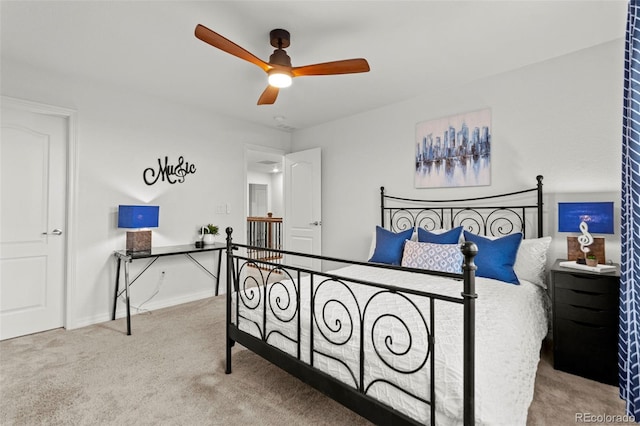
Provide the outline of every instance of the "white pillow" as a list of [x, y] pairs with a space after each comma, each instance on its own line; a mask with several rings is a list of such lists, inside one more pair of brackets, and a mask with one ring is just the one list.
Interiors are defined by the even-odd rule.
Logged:
[[514, 271], [519, 279], [526, 280], [547, 289], [545, 282], [545, 273], [547, 258], [547, 254], [552, 238], [548, 236], [535, 239], [523, 239], [518, 250], [514, 267]]

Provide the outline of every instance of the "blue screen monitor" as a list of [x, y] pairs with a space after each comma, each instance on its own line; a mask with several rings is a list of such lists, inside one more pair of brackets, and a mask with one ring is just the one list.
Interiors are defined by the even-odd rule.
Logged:
[[562, 202], [558, 204], [558, 232], [581, 232], [579, 226], [583, 220], [587, 225], [589, 233], [596, 234], [614, 234], [614, 223], [613, 202]]
[[135, 229], [148, 228], [153, 228], [158, 227], [159, 213], [159, 206], [135, 205], [120, 205], [118, 211], [118, 228], [131, 228]]

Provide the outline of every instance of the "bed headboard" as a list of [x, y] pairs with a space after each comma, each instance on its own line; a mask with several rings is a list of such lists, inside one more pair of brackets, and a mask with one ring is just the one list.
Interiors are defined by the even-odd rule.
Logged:
[[[467, 231], [486, 236], [503, 236], [522, 231], [524, 238], [543, 237], [543, 201], [542, 184], [543, 176], [538, 174], [536, 187], [513, 192], [473, 198], [442, 200], [424, 200], [396, 197], [385, 194], [385, 188], [381, 186], [381, 226], [395, 232], [413, 228], [422, 228], [428, 231], [453, 228], [461, 225]], [[536, 224], [537, 235], [531, 230]], [[533, 192], [537, 196], [533, 202]]]

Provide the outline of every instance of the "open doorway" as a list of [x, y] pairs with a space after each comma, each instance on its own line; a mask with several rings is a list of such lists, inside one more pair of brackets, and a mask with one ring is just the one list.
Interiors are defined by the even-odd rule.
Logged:
[[[267, 185], [267, 217], [260, 217], [259, 221], [270, 223], [279, 222], [280, 229], [269, 234], [278, 240], [271, 242], [268, 234], [263, 240], [272, 247], [318, 255], [322, 255], [321, 244], [321, 148], [314, 148], [287, 154], [255, 146], [245, 148], [246, 169], [245, 194], [245, 210], [247, 217], [245, 235], [250, 236], [251, 229], [247, 226], [251, 223], [249, 212], [251, 202], [249, 184]], [[256, 198], [253, 200], [257, 206], [260, 202]], [[256, 191], [255, 198], [260, 196]]]
[[[261, 150], [257, 148], [248, 148], [245, 150], [246, 184], [245, 190], [247, 195], [245, 210], [247, 216], [266, 216], [267, 213], [272, 213], [272, 216], [282, 217], [284, 213], [283, 184], [283, 169], [284, 153], [276, 151]], [[266, 212], [264, 209], [266, 205]]]
[[283, 221], [284, 209], [283, 186], [283, 169], [284, 153], [247, 148], [245, 157], [246, 173], [246, 185], [245, 190], [247, 195], [246, 202], [246, 240], [248, 245], [260, 247], [262, 249], [249, 250], [248, 256], [256, 261], [279, 262], [280, 257], [275, 255], [272, 250], [283, 249]]

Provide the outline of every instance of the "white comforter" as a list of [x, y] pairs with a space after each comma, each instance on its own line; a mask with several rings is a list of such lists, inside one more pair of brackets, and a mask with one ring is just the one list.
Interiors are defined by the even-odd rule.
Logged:
[[[420, 367], [427, 356], [427, 340], [424, 323], [429, 324], [429, 303], [425, 298], [411, 296], [407, 299], [387, 292], [377, 295], [367, 306], [366, 301], [381, 290], [355, 285], [346, 286], [328, 281], [316, 293], [316, 312], [318, 329], [314, 330], [314, 350], [329, 356], [314, 353], [314, 366], [355, 387], [359, 372], [360, 321], [351, 321], [345, 311], [362, 312], [366, 307], [365, 330], [365, 387], [380, 377], [429, 401], [429, 362], [416, 374], [399, 374], [388, 367], [386, 363], [404, 371], [412, 371]], [[541, 288], [524, 280], [519, 287], [490, 279], [476, 278], [476, 377], [475, 402], [476, 424], [497, 425], [525, 425], [529, 406], [532, 398], [541, 342], [547, 332], [546, 292]], [[436, 424], [441, 425], [462, 424], [463, 367], [462, 305], [448, 302], [435, 301], [435, 360]], [[331, 272], [347, 278], [355, 278], [450, 296], [459, 297], [463, 286], [462, 282], [430, 276], [361, 266], [350, 266]], [[297, 321], [288, 321], [295, 316], [296, 301], [289, 298], [292, 282], [283, 280], [281, 284], [272, 284], [269, 295], [273, 309], [267, 309], [267, 333], [269, 342], [296, 357], [297, 345], [281, 335], [296, 339]], [[375, 397], [425, 424], [429, 423], [429, 407], [392, 386], [377, 381], [368, 391], [368, 395]], [[301, 305], [301, 360], [310, 363], [309, 296], [308, 278], [302, 280]], [[257, 336], [263, 335], [262, 324], [263, 309], [249, 309], [240, 301], [240, 328]], [[240, 298], [250, 307], [261, 306], [265, 297], [254, 288]], [[371, 324], [380, 316], [373, 334], [376, 344], [371, 343]], [[413, 303], [423, 312], [424, 321], [414, 308]], [[388, 343], [397, 356], [384, 349]], [[340, 345], [327, 344], [325, 336]], [[325, 279], [315, 276], [315, 285]], [[347, 367], [330, 357], [343, 360]], [[373, 345], [382, 356], [376, 355]], [[384, 340], [389, 334], [393, 340]], [[235, 299], [233, 317], [235, 322]], [[276, 316], [282, 321], [273, 321]]]

